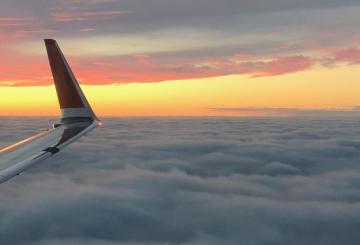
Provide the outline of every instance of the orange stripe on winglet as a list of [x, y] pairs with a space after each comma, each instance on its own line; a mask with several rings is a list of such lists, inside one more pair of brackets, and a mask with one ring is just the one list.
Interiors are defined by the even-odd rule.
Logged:
[[77, 90], [75, 85], [76, 81], [73, 81], [74, 77], [65, 59], [55, 40], [49, 39], [45, 39], [45, 43], [52, 72], [55, 85], [57, 93], [60, 106], [61, 109], [72, 108], [81, 108], [85, 107], [85, 106]]

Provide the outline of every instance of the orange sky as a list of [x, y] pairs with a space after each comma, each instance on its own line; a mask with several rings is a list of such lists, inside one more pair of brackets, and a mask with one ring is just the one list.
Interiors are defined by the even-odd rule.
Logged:
[[[190, 8], [188, 1], [177, 2], [176, 9], [161, 0], [154, 0], [153, 4], [140, 0], [141, 5], [129, 0], [74, 0], [28, 1], [15, 1], [5, 0], [0, 3], [0, 115], [58, 115], [59, 111], [46, 54], [42, 39], [49, 38], [57, 39], [94, 109], [101, 116], [162, 116], [265, 115], [272, 108], [329, 109], [348, 109], [360, 105], [359, 69], [360, 59], [360, 35], [356, 35], [359, 5], [328, 5], [299, 1], [297, 5], [291, 2], [275, 1], [270, 5], [260, 5], [256, 2], [246, 4], [242, 1], [229, 0], [229, 4], [210, 1], [201, 8]], [[341, 21], [333, 18], [334, 14], [345, 16]]]
[[[354, 107], [360, 104], [360, 84], [357, 78], [357, 70], [360, 66], [346, 66], [332, 69], [322, 68], [316, 68], [306, 71], [280, 76], [251, 78], [243, 75], [238, 75], [210, 78], [173, 81], [157, 83], [137, 83], [114, 85], [100, 85], [82, 86], [95, 110], [101, 116], [145, 116], [158, 115], [162, 116], [211, 115], [255, 115], [251, 112], [224, 112], [215, 108], [270, 108], [337, 109]], [[59, 113], [54, 86], [31, 86], [29, 87], [0, 87], [0, 110], [2, 115], [55, 115]]]

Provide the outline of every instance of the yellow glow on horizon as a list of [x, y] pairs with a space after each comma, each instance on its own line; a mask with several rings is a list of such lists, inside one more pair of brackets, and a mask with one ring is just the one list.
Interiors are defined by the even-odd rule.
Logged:
[[[360, 105], [360, 84], [359, 80], [360, 74], [359, 70], [360, 66], [348, 66], [330, 69], [326, 68], [316, 68], [305, 72], [273, 77], [250, 78], [243, 76], [231, 76], [212, 78], [165, 82], [161, 83], [145, 83], [98, 86], [83, 86], [84, 91], [98, 116], [181, 116], [224, 115], [224, 113], [208, 110], [208, 108], [264, 107], [329, 108], [340, 108]], [[47, 87], [0, 87], [0, 115], [58, 115], [59, 112], [55, 90], [53, 86]], [[231, 115], [236, 113], [226, 113]]]

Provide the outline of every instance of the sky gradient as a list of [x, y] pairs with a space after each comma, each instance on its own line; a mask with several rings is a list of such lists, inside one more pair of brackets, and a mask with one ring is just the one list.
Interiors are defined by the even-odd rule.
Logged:
[[192, 115], [259, 115], [272, 114], [273, 109], [290, 108], [325, 110], [351, 110], [360, 104], [360, 86], [358, 80], [360, 53], [358, 28], [360, 5], [359, 1], [321, 0], [317, 1], [301, 0], [248, 1], [230, 0], [221, 1], [209, 0], [156, 0], [152, 1], [138, 0], [56, 0], [52, 1], [36, 0], [5, 0], [0, 2], [0, 51], [1, 55], [0, 72], [0, 115], [56, 115], [59, 111], [42, 38], [56, 38], [62, 48], [96, 112], [101, 116], [139, 116], [154, 115], [169, 116]]

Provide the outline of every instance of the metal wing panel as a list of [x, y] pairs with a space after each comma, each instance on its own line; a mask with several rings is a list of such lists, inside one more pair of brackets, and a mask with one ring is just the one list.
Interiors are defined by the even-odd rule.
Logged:
[[4, 182], [9, 179], [19, 174], [36, 163], [47, 158], [56, 153], [66, 146], [85, 134], [97, 126], [97, 121], [92, 120], [87, 122], [76, 122], [63, 124], [57, 127], [31, 137], [13, 145], [0, 149], [0, 183]]

